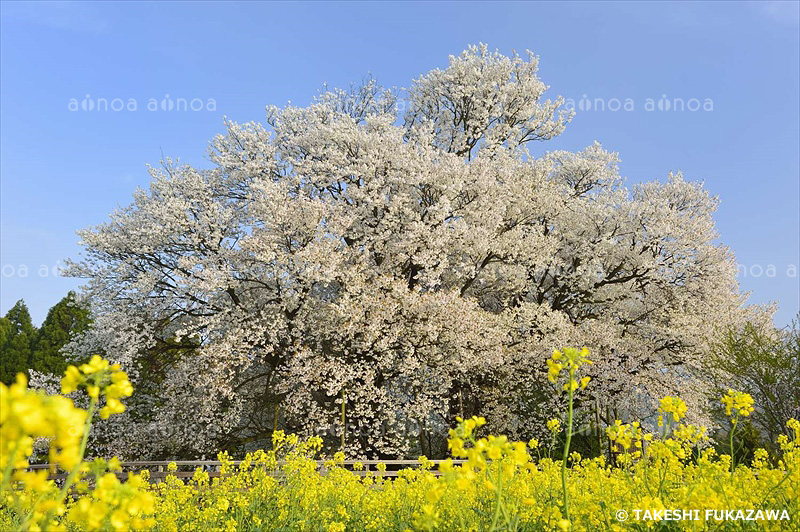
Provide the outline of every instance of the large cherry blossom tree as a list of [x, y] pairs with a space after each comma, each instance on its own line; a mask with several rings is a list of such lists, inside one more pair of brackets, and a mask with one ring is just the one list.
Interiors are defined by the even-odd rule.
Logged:
[[561, 98], [545, 99], [536, 57], [504, 56], [475, 45], [398, 93], [368, 81], [356, 89], [327, 91], [307, 107], [269, 107], [265, 124], [226, 122], [227, 131], [210, 142], [210, 170], [165, 161], [153, 174], [149, 191], [138, 190], [131, 205], [113, 213], [109, 222], [80, 232], [85, 254], [70, 266], [69, 274], [89, 279], [85, 291], [95, 308], [96, 322], [71, 348], [79, 355], [100, 350], [130, 369], [137, 391], [129, 412], [104, 430], [105, 443], [123, 456], [198, 455], [225, 448], [264, 444], [275, 427], [305, 434], [322, 433], [332, 449], [341, 446], [342, 414], [348, 427], [344, 438], [347, 454], [380, 457], [443, 453], [442, 436], [456, 415], [486, 415], [492, 430], [519, 436], [532, 435], [557, 404], [558, 389], [547, 383], [544, 361], [557, 346], [586, 345], [593, 351], [592, 386], [579, 396], [584, 412], [620, 411], [667, 393], [680, 393], [700, 406], [703, 383], [697, 377], [720, 326], [743, 323], [754, 311], [743, 306], [732, 252], [717, 243], [712, 214], [718, 202], [701, 186], [672, 173], [663, 180], [626, 188], [618, 172], [618, 157], [596, 143], [577, 153], [555, 151], [536, 156], [530, 146], [561, 134], [571, 118]]

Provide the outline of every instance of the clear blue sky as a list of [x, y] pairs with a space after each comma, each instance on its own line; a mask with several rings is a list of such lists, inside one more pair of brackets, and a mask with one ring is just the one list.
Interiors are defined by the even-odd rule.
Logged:
[[[597, 140], [621, 155], [621, 171], [631, 182], [664, 178], [669, 171], [681, 170], [688, 179], [700, 180], [723, 201], [716, 219], [722, 242], [733, 249], [741, 266], [739, 281], [754, 302], [778, 301], [777, 325], [785, 325], [798, 313], [799, 279], [789, 268], [800, 266], [800, 146], [798, 2], [424, 3], [92, 2], [24, 3], [2, 2], [1, 95], [1, 312], [5, 313], [17, 299], [24, 298], [38, 324], [52, 305], [81, 282], [52, 275], [60, 260], [80, 254], [74, 230], [103, 222], [116, 206], [129, 204], [135, 187], [149, 183], [144, 163], [157, 163], [162, 154], [204, 166], [207, 141], [223, 130], [223, 115], [238, 121], [263, 120], [266, 104], [307, 104], [323, 83], [346, 85], [371, 72], [385, 85], [406, 86], [419, 74], [447, 64], [447, 55], [459, 53], [467, 44], [482, 42], [505, 53], [530, 49], [541, 57], [540, 74], [553, 93], [572, 98], [578, 107], [582, 99], [631, 100], [633, 111], [581, 110], [563, 136], [538, 148], [578, 150]], [[79, 107], [88, 94], [90, 100], [135, 99], [137, 111], [84, 111]], [[204, 104], [201, 111], [148, 111], [150, 98], [160, 103], [168, 95], [171, 100], [200, 98]], [[662, 111], [657, 104], [664, 97], [713, 102], [713, 111]], [[646, 109], [650, 97], [656, 110]]]

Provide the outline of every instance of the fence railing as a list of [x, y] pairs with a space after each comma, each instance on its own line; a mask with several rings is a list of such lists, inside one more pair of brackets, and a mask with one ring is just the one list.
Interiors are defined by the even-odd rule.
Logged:
[[[149, 471], [151, 481], [160, 482], [170, 475], [180, 479], [187, 479], [192, 478], [198, 468], [207, 473], [210, 478], [220, 477], [222, 462], [211, 460], [198, 460], [194, 461], [180, 460], [173, 461], [137, 461], [121, 462], [121, 471], [115, 472], [122, 481], [127, 477], [127, 472], [140, 472], [145, 470]], [[418, 460], [345, 460], [340, 466], [360, 476], [372, 475], [378, 477], [397, 477], [400, 470], [420, 468], [421, 464]], [[51, 470], [51, 464], [32, 464], [26, 469], [33, 470]], [[326, 460], [316, 460], [317, 468], [321, 474], [326, 474]], [[53, 473], [48, 477], [52, 480], [62, 480], [67, 479], [68, 473]], [[286, 462], [278, 461], [275, 469], [269, 472], [277, 476], [282, 476], [281, 466]], [[430, 460], [425, 463], [437, 466], [444, 460]], [[238, 468], [243, 461], [232, 461], [228, 463]], [[167, 471], [169, 464], [175, 464], [177, 471]], [[376, 468], [378, 464], [386, 465], [386, 469], [381, 471]], [[465, 460], [452, 460], [455, 465], [463, 464]], [[354, 469], [355, 464], [361, 464], [361, 470]], [[438, 475], [438, 471], [435, 466], [431, 473]]]

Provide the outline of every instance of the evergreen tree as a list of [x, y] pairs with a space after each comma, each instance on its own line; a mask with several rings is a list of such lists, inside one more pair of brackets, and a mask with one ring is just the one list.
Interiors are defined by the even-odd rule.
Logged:
[[68, 364], [61, 350], [64, 345], [71, 340], [72, 336], [85, 330], [91, 321], [89, 307], [78, 303], [75, 292], [71, 291], [65, 297], [49, 310], [46, 318], [38, 332], [33, 343], [29, 368], [43, 373], [60, 374], [65, 370]]
[[16, 378], [16, 374], [20, 372], [27, 373], [29, 363], [31, 356], [31, 345], [36, 335], [36, 330], [32, 323], [29, 311], [23, 300], [19, 300], [8, 312], [3, 319], [2, 330], [2, 337], [3, 341], [0, 345], [0, 381], [9, 384]]
[[[4, 353], [4, 347], [11, 334], [12, 330], [12, 325], [10, 320], [5, 317], [0, 317], [0, 352]], [[5, 357], [3, 356], [0, 360], [0, 365], [4, 364]]]

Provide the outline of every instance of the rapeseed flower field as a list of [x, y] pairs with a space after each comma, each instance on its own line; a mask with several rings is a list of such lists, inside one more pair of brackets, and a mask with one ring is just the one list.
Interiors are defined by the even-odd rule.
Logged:
[[[800, 530], [800, 421], [789, 419], [786, 433], [778, 438], [782, 454], [771, 462], [766, 451], [757, 450], [751, 463], [735, 463], [731, 454], [717, 454], [713, 448], [701, 445], [707, 437], [705, 428], [683, 423], [688, 407], [678, 396], [661, 399], [658, 433], [648, 433], [639, 422], [616, 422], [605, 431], [619, 453], [613, 465], [602, 457], [583, 457], [570, 449], [573, 391], [589, 386], [589, 379], [580, 375], [581, 367], [590, 363], [588, 350], [567, 348], [556, 352], [548, 363], [550, 381], [564, 383], [569, 409], [566, 420], [552, 419], [547, 425], [554, 438], [565, 431], [564, 455], [555, 460], [538, 441], [514, 442], [504, 436], [482, 435], [483, 417], [458, 418], [447, 442], [452, 457], [436, 465], [422, 456], [418, 468], [400, 470], [396, 477], [384, 477], [385, 465], [378, 464], [377, 471], [362, 471], [363, 467], [344, 468], [344, 455], [339, 452], [319, 466], [322, 440], [315, 437], [305, 440], [275, 430], [272, 449], [252, 452], [236, 465], [226, 453], [220, 453], [221, 475], [215, 479], [199, 469], [188, 482], [169, 475], [165, 482], [150, 482], [148, 472], [129, 473], [126, 482], [118, 479], [119, 460], [83, 461], [94, 413], [103, 418], [125, 411], [122, 401], [134, 392], [122, 368], [97, 357], [79, 367], [69, 367], [62, 382], [62, 393], [84, 389], [90, 398], [88, 411], [76, 407], [70, 399], [29, 389], [22, 374], [12, 386], [0, 385], [0, 530], [150, 530], [157, 531], [378, 530], [543, 530], [547, 531], [700, 530]], [[49, 438], [49, 463], [69, 474], [61, 486], [48, 478], [48, 471], [26, 471], [36, 438]], [[752, 397], [731, 389], [720, 401], [734, 426], [754, 409]]]

